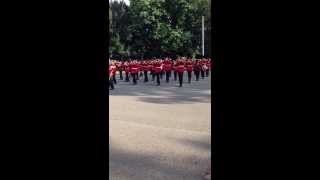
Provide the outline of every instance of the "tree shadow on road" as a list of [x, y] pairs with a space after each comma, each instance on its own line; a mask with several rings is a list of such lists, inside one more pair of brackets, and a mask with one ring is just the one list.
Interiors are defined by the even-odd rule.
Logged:
[[[203, 173], [195, 170], [185, 169], [182, 167], [179, 168], [171, 166], [167, 164], [162, 164], [160, 160], [150, 155], [146, 155], [138, 153], [134, 153], [117, 149], [111, 149], [110, 151], [111, 153], [109, 159], [109, 168], [110, 174], [109, 179], [120, 179], [135, 180], [148, 179], [152, 180], [154, 179], [173, 180], [180, 179], [189, 180], [193, 180], [200, 179]], [[120, 177], [122, 178], [115, 178]]]
[[176, 104], [176, 103], [180, 104], [203, 103], [211, 103], [211, 95], [210, 80], [204, 80], [197, 82], [193, 82], [190, 84], [185, 83], [183, 87], [179, 88], [176, 82], [162, 83], [161, 86], [155, 86], [152, 82], [146, 83], [141, 83], [137, 85], [133, 85], [130, 83], [123, 82], [119, 82], [115, 90], [109, 92], [109, 96], [136, 96], [138, 101], [150, 103], [165, 104]]
[[[109, 170], [110, 172], [109, 179], [119, 179], [136, 180], [147, 179], [151, 180], [155, 179], [160, 180], [197, 180], [202, 178], [204, 174], [207, 167], [208, 160], [204, 159], [195, 161], [193, 157], [183, 157], [183, 161], [188, 162], [192, 162], [195, 166], [192, 168], [186, 168], [184, 163], [180, 166], [168, 164], [166, 159], [170, 159], [170, 162], [174, 162], [181, 161], [181, 157], [176, 159], [173, 157], [164, 157], [163, 155], [157, 154], [153, 155], [127, 151], [123, 149], [126, 147], [120, 148], [113, 144], [109, 148]], [[202, 148], [206, 150], [207, 146], [201, 143], [194, 142], [190, 141], [181, 141], [187, 146], [198, 146], [196, 148]]]
[[183, 144], [187, 148], [194, 148], [200, 150], [204, 152], [211, 152], [211, 136], [207, 135], [204, 135], [200, 137], [202, 138], [193, 139], [189, 138], [177, 139], [179, 138], [168, 137], [168, 139], [177, 143]]
[[181, 96], [175, 95], [177, 96], [168, 96], [164, 98], [154, 97], [139, 97], [138, 100], [143, 102], [161, 104], [178, 104], [176, 103], [183, 104], [202, 103], [210, 103], [211, 101], [211, 97], [210, 95], [206, 95], [194, 97], [186, 96]]

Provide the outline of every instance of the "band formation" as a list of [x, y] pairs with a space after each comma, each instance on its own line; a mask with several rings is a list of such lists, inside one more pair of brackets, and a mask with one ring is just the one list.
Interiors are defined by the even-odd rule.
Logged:
[[[208, 59], [205, 58], [201, 59], [190, 59], [183, 57], [175, 60], [169, 59], [171, 58], [160, 59], [144, 60], [140, 61], [136, 60], [123, 61], [109, 60], [109, 89], [112, 90], [115, 88], [115, 84], [117, 84], [117, 75], [119, 75], [119, 79], [128, 82], [132, 81], [133, 85], [138, 85], [138, 80], [142, 78], [144, 83], [151, 81], [155, 81], [157, 86], [160, 86], [161, 80], [165, 80], [166, 84], [170, 82], [170, 80], [179, 81], [179, 87], [182, 87], [184, 74], [185, 72], [187, 73], [188, 83], [191, 83], [193, 73], [195, 77], [195, 81], [199, 81], [200, 77], [203, 79], [206, 77], [208, 77], [213, 67], [213, 64], [210, 58]], [[171, 77], [173, 73], [173, 78]]]

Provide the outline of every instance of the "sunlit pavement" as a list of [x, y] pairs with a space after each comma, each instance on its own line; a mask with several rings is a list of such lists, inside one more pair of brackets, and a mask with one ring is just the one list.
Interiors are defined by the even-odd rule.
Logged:
[[203, 178], [210, 164], [211, 153], [211, 114], [210, 110], [211, 103], [210, 76], [197, 82], [193, 80], [191, 84], [184, 83], [183, 87], [179, 88], [176, 82], [165, 83], [164, 78], [159, 86], [155, 86], [154, 82], [143, 83], [141, 78], [137, 85], [118, 80], [115, 90], [109, 92], [109, 97], [110, 109], [109, 126], [110, 130], [109, 139], [110, 143], [109, 150], [109, 179], [115, 180], [199, 180]]

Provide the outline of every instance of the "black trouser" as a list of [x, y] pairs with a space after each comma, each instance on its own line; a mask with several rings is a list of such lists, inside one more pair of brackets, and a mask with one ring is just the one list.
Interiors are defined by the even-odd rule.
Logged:
[[157, 85], [160, 85], [160, 73], [156, 73], [156, 77]]
[[183, 72], [179, 72], [178, 74], [179, 82], [180, 87], [182, 87], [183, 79]]
[[205, 73], [202, 69], [201, 72], [201, 78], [204, 79]]
[[191, 83], [192, 71], [188, 71], [188, 83]]
[[144, 82], [148, 82], [148, 72], [146, 71], [144, 71]]
[[163, 76], [163, 72], [165, 71], [161, 71], [160, 73], [160, 77], [162, 80]]
[[197, 71], [194, 71], [196, 77], [196, 81], [199, 81], [199, 73], [201, 72]]
[[109, 80], [109, 89], [114, 89], [113, 78], [112, 78], [110, 79]]
[[174, 71], [174, 79], [176, 82], [177, 78], [177, 73], [178, 72]]
[[118, 84], [117, 83], [115, 75], [112, 77], [114, 84]]
[[137, 80], [138, 74], [131, 74], [133, 78], [133, 84], [137, 84]]
[[170, 74], [171, 74], [170, 71], [166, 71], [166, 82], [168, 83], [169, 82]]
[[119, 70], [120, 76], [120, 80], [123, 80], [122, 70]]
[[143, 72], [141, 70], [140, 72], [140, 77], [144, 76], [143, 75]]
[[155, 79], [155, 72], [152, 72], [152, 81], [156, 80]]
[[206, 72], [206, 77], [210, 76], [209, 75], [209, 69], [207, 69]]
[[126, 74], [125, 81], [127, 82], [131, 81], [129, 79], [129, 73], [128, 72], [124, 73]]

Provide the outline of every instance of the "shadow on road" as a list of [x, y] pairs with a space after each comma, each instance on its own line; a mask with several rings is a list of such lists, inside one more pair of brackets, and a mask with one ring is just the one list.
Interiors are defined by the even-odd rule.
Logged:
[[[160, 154], [150, 154], [136, 153], [127, 151], [122, 148], [121, 149], [113, 145], [109, 145], [109, 173], [110, 171], [109, 179], [138, 180], [145, 179], [154, 180], [152, 179], [163, 180], [198, 180], [202, 178], [208, 166], [209, 159], [194, 158], [198, 155], [187, 156], [183, 157], [166, 157]], [[199, 142], [190, 140], [178, 140], [186, 146], [186, 148], [199, 148], [204, 151], [209, 152], [210, 150], [210, 145], [205, 142], [205, 140]], [[189, 167], [194, 166], [191, 168]]]
[[194, 148], [199, 150], [205, 153], [206, 152], [211, 152], [211, 136], [207, 135], [204, 135], [197, 139], [190, 139], [185, 138], [183, 139], [179, 139], [171, 137], [168, 137], [169, 140], [174, 141], [174, 143], [177, 143], [182, 144], [188, 148]]
[[155, 86], [154, 82], [142, 83], [144, 82], [139, 82], [138, 85], [133, 85], [129, 82], [118, 81], [118, 83], [115, 90], [109, 92], [109, 96], [136, 96], [138, 101], [150, 103], [165, 104], [177, 104], [207, 103], [211, 103], [211, 94], [210, 77], [203, 80], [197, 81], [199, 82], [194, 81], [190, 84], [186, 83], [180, 88], [174, 80], [168, 83], [162, 82], [161, 86]]
[[205, 95], [203, 96], [192, 97], [188, 96], [169, 96], [164, 98], [152, 97], [139, 97], [138, 100], [149, 103], [164, 104], [178, 104], [176, 103], [183, 104], [201, 103], [210, 103], [211, 96], [209, 95]]

